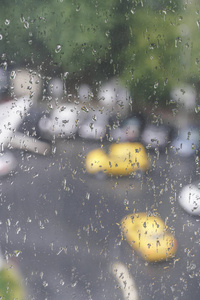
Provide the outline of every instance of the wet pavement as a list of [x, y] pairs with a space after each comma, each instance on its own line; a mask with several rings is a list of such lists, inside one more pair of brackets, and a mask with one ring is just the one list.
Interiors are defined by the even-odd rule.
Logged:
[[[184, 159], [168, 150], [162, 153], [150, 152], [152, 166], [148, 174], [139, 181], [129, 178], [107, 178], [99, 180], [85, 172], [84, 163], [84, 157], [89, 150], [100, 144], [77, 139], [57, 141], [53, 148], [53, 153], [46, 157], [14, 150], [19, 164], [15, 172], [7, 177], [1, 179], [1, 206], [0, 215], [1, 237], [1, 247], [4, 254], [16, 258], [24, 276], [28, 291], [29, 299], [50, 299], [54, 300], [79, 299], [122, 299], [122, 289], [111, 272], [111, 265], [116, 262], [122, 263], [126, 266], [135, 282], [140, 299], [199, 299], [200, 245], [200, 239], [199, 218], [191, 217], [180, 208], [177, 202], [178, 194], [182, 186], [198, 178], [198, 169], [195, 163], [195, 157]], [[178, 241], [178, 251], [175, 258], [166, 262], [152, 264], [143, 261], [138, 254], [134, 253], [126, 241], [121, 241], [119, 222], [126, 214], [140, 211], [158, 212], [162, 218], [173, 231]]]

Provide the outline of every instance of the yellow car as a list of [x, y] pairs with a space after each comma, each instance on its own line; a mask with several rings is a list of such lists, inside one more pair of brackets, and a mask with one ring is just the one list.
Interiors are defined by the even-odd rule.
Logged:
[[96, 174], [102, 172], [109, 175], [120, 176], [125, 176], [140, 171], [145, 172], [149, 167], [149, 162], [147, 154], [143, 145], [139, 143], [126, 143], [112, 144], [109, 148], [108, 154], [102, 148], [93, 150], [87, 154], [85, 162], [86, 171], [91, 174]]
[[146, 261], [153, 262], [167, 260], [175, 255], [177, 248], [177, 242], [173, 234], [169, 231], [167, 227], [161, 218], [153, 215], [149, 216], [148, 213], [137, 213], [128, 215], [122, 219], [121, 223], [121, 227], [122, 235], [125, 239], [132, 247], [135, 251], [139, 253]]

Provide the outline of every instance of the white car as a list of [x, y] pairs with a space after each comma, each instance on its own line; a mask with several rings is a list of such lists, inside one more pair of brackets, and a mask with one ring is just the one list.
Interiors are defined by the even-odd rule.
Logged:
[[11, 152], [7, 151], [5, 152], [0, 153], [0, 177], [6, 176], [7, 175], [11, 172], [14, 171], [17, 165], [17, 161], [15, 157]]
[[181, 207], [187, 212], [192, 215], [195, 215], [200, 216], [200, 181], [188, 184], [189, 185], [184, 186], [179, 194], [178, 200]]
[[170, 133], [171, 129], [164, 125], [160, 125], [158, 126], [154, 124], [149, 124], [151, 125], [147, 125], [144, 129], [141, 136], [141, 141], [147, 146], [151, 149], [151, 148], [153, 149], [157, 148], [164, 149], [167, 145], [169, 141], [170, 137]]
[[86, 120], [83, 122], [82, 123], [78, 130], [78, 133], [81, 138], [90, 139], [99, 140], [103, 139], [106, 135], [107, 131], [107, 126], [109, 123], [109, 117], [106, 113], [96, 110], [98, 111], [89, 112]]
[[66, 105], [61, 105], [55, 108], [52, 112], [49, 117], [45, 116], [39, 120], [39, 127], [41, 132], [43, 136], [44, 137], [48, 139], [58, 138], [62, 138], [71, 137], [77, 132], [78, 128], [78, 124], [80, 121], [80, 111], [77, 105], [68, 104]]
[[132, 116], [134, 117], [130, 117], [124, 120], [121, 125], [117, 127], [114, 125], [113, 125], [110, 133], [110, 137], [115, 141], [121, 141], [119, 142], [126, 141], [133, 141], [138, 140], [140, 135], [142, 124], [142, 119], [136, 116]]
[[180, 132], [178, 136], [172, 141], [171, 146], [171, 147], [174, 151], [180, 155], [185, 157], [190, 156], [193, 154], [195, 154], [196, 150], [198, 150], [199, 146], [199, 137], [200, 139], [199, 130], [196, 128], [183, 128]]

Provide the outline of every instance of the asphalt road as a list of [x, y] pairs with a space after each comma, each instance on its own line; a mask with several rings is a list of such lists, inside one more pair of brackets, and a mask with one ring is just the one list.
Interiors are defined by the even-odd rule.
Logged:
[[[200, 287], [200, 219], [190, 216], [181, 209], [177, 202], [179, 192], [182, 186], [198, 178], [199, 170], [194, 157], [183, 159], [168, 149], [165, 153], [149, 153], [152, 159], [152, 166], [149, 174], [139, 181], [128, 178], [108, 178], [99, 180], [87, 174], [84, 168], [84, 157], [89, 150], [100, 144], [78, 139], [57, 141], [53, 148], [52, 155], [45, 157], [17, 150], [12, 150], [18, 159], [19, 165], [14, 173], [0, 180], [0, 191], [1, 197], [0, 208], [1, 247], [4, 256], [15, 257], [23, 273], [27, 287], [29, 298], [39, 300], [50, 299], [54, 300], [87, 299], [101, 300], [124, 299], [124, 293], [128, 280], [117, 281], [114, 270], [117, 262], [120, 267], [125, 267], [136, 287], [138, 297], [142, 300], [153, 299], [199, 299]], [[125, 214], [141, 211], [158, 212], [162, 218], [173, 231], [178, 241], [178, 250], [175, 258], [163, 263], [146, 263], [134, 252], [126, 242], [121, 240], [118, 224]], [[131, 296], [127, 299], [137, 299]]]

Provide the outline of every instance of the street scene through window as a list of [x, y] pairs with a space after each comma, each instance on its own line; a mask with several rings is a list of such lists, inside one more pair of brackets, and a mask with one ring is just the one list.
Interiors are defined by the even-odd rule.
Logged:
[[172, 0], [109, 0], [105, 2], [98, 0], [67, 1], [63, 0], [37, 1], [17, 0], [13, 2], [2, 1], [0, 35], [0, 238], [0, 299], [11, 300], [69, 300], [74, 299], [105, 300], [148, 300], [152, 299], [199, 300], [200, 288], [200, 133], [199, 117], [200, 113], [199, 44], [200, 6], [198, 1]]

